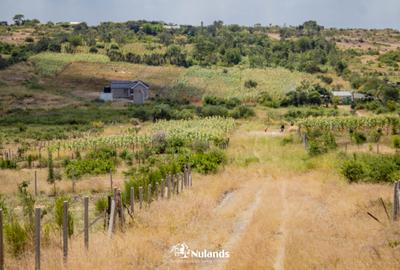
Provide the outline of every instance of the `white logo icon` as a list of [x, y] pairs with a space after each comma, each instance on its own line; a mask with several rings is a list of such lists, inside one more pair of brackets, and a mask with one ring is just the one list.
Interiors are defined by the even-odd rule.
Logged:
[[173, 245], [170, 250], [170, 253], [174, 255], [176, 258], [183, 259], [193, 258], [202, 259], [226, 259], [230, 257], [230, 253], [229, 251], [221, 250], [218, 251], [214, 250], [209, 250], [205, 249], [201, 250], [194, 250], [190, 249], [188, 245], [185, 243], [178, 243], [180, 244]]

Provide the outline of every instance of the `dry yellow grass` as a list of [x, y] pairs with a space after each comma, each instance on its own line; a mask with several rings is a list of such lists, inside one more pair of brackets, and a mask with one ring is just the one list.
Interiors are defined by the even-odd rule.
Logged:
[[[231, 163], [217, 174], [208, 176], [194, 175], [194, 187], [169, 201], [154, 202], [150, 208], [139, 212], [125, 233], [118, 233], [111, 239], [101, 232], [91, 233], [89, 252], [85, 252], [82, 239], [78, 237], [72, 240], [68, 268], [62, 264], [62, 252], [60, 246], [43, 247], [43, 269], [231, 269], [396, 269], [400, 267], [399, 248], [390, 248], [389, 241], [398, 240], [399, 225], [388, 223], [383, 209], [379, 204], [379, 197], [390, 202], [392, 187], [386, 185], [348, 184], [337, 175], [330, 155], [311, 160], [307, 159], [301, 145], [280, 146], [280, 137], [270, 137], [258, 132], [263, 126], [262, 121], [243, 124], [232, 137], [228, 153]], [[205, 262], [191, 260], [184, 262], [174, 259], [169, 252], [171, 246], [185, 241], [192, 249], [228, 249], [232, 255], [229, 260]], [[33, 269], [33, 255], [29, 254], [17, 262], [7, 257], [7, 269]], [[380, 224], [368, 216], [367, 211], [379, 218]]]

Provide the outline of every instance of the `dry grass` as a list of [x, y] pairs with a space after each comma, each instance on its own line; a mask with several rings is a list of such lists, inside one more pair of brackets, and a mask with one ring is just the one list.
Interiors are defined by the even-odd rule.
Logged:
[[[125, 233], [118, 233], [110, 240], [101, 232], [92, 232], [89, 251], [85, 253], [81, 238], [72, 239], [68, 269], [260, 269], [398, 269], [400, 265], [398, 260], [399, 248], [389, 248], [389, 241], [398, 240], [399, 224], [390, 225], [378, 200], [381, 196], [386, 202], [390, 201], [392, 187], [384, 185], [355, 184], [350, 185], [340, 179], [334, 169], [332, 154], [316, 159], [307, 159], [301, 145], [280, 146], [280, 137], [269, 137], [253, 131], [263, 127], [262, 122], [245, 122], [233, 136], [228, 153], [231, 160], [229, 165], [217, 174], [208, 176], [194, 175], [194, 187], [169, 201], [154, 202], [149, 209], [140, 212]], [[230, 260], [209, 262], [189, 261], [183, 262], [172, 258], [168, 251], [171, 246], [185, 241], [192, 249], [229, 249], [231, 256]], [[67, 269], [62, 263], [61, 247], [43, 247], [43, 269]], [[33, 263], [31, 254], [19, 261], [7, 260], [7, 269], [32, 269]], [[381, 225], [366, 214], [368, 210], [381, 220]]]

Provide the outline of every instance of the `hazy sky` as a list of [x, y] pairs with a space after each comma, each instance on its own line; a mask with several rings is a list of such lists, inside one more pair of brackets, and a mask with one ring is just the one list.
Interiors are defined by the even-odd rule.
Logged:
[[385, 28], [395, 28], [400, 29], [400, 0], [140, 0], [11, 0], [0, 0], [0, 20], [6, 20], [10, 21], [14, 14], [21, 13], [27, 18], [37, 18], [43, 22], [52, 21], [85, 21], [91, 24], [96, 24], [102, 21], [121, 21], [142, 19], [159, 20], [181, 24], [199, 24], [203, 21], [207, 24], [219, 19], [228, 24], [252, 25], [259, 22], [265, 25], [270, 23], [281, 25], [285, 23], [289, 25], [297, 25], [307, 20], [312, 19], [325, 26], [340, 27]]

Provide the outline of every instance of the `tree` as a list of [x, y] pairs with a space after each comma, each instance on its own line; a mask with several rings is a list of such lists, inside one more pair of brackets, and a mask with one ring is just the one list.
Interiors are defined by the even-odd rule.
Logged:
[[241, 59], [241, 54], [239, 49], [237, 48], [230, 48], [226, 50], [225, 55], [225, 60], [228, 65], [236, 65], [240, 63]]
[[53, 184], [54, 186], [54, 194], [56, 194], [56, 182], [57, 180], [61, 180], [61, 177], [59, 173], [54, 170], [53, 158], [52, 157], [52, 153], [49, 149], [48, 154], [48, 176], [47, 180], [49, 184]]
[[22, 25], [24, 22], [24, 15], [22, 14], [16, 14], [13, 18], [14, 23], [17, 25]]

